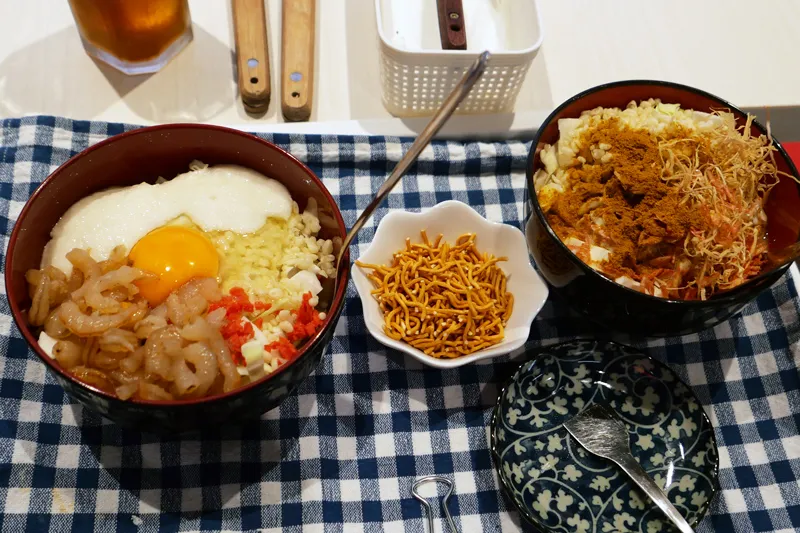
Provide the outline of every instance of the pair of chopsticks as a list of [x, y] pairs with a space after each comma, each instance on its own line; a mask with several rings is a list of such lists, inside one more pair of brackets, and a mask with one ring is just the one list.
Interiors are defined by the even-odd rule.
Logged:
[[[282, 0], [281, 107], [283, 115], [287, 121], [305, 121], [309, 119], [312, 108], [313, 94], [316, 0]], [[245, 109], [250, 113], [259, 114], [265, 113], [270, 103], [271, 86], [266, 17], [265, 0], [232, 0], [239, 89]]]

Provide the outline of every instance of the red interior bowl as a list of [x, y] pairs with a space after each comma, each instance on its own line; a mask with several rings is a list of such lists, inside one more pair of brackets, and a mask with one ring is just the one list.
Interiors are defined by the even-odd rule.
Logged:
[[[83, 197], [110, 187], [129, 186], [144, 182], [152, 183], [161, 176], [168, 179], [187, 171], [192, 160], [197, 159], [209, 164], [237, 164], [253, 169], [284, 184], [302, 211], [310, 197], [317, 201], [321, 226], [320, 237], [341, 240], [347, 232], [336, 202], [317, 176], [306, 166], [280, 148], [255, 136], [232, 129], [209, 125], [173, 124], [139, 129], [104, 140], [75, 156], [53, 172], [33, 194], [21, 212], [10, 237], [5, 266], [7, 295], [15, 322], [28, 343], [70, 394], [89, 407], [122, 424], [146, 429], [181, 430], [256, 416], [276, 406], [315, 368], [332, 336], [334, 328], [343, 308], [349, 269], [341, 269], [335, 294], [325, 310], [328, 314], [322, 328], [301, 350], [297, 358], [266, 377], [229, 393], [207, 398], [166, 402], [121, 400], [73, 378], [39, 348], [33, 329], [28, 326], [24, 312], [31, 305], [24, 275], [27, 270], [39, 267], [42, 251], [50, 236], [50, 231], [67, 209]], [[348, 253], [343, 260], [350, 262]]]
[[[747, 282], [733, 289], [721, 292], [706, 301], [671, 300], [648, 295], [619, 285], [585, 264], [564, 245], [549, 225], [539, 205], [533, 184], [533, 175], [542, 166], [539, 153], [545, 144], [554, 144], [559, 139], [558, 120], [564, 118], [578, 118], [582, 112], [599, 107], [624, 108], [632, 101], [640, 102], [654, 97], [666, 103], [679, 103], [683, 108], [706, 112], [725, 109], [733, 113], [739, 125], [745, 125], [748, 115], [726, 101], [701, 90], [674, 83], [649, 80], [634, 80], [611, 83], [589, 89], [571, 98], [555, 109], [538, 130], [533, 140], [527, 168], [528, 220], [526, 231], [530, 250], [540, 271], [551, 286], [554, 294], [563, 296], [571, 306], [610, 331], [622, 331], [639, 336], [665, 336], [692, 333], [712, 326], [730, 317], [780, 278], [789, 267], [785, 266], [765, 277]], [[785, 174], [771, 192], [765, 207], [768, 218], [768, 234], [771, 249], [780, 249], [797, 241], [800, 236], [800, 190], [796, 181], [799, 173], [779, 142], [775, 140], [777, 169]], [[752, 135], [763, 135], [767, 129], [754, 120], [751, 126]]]

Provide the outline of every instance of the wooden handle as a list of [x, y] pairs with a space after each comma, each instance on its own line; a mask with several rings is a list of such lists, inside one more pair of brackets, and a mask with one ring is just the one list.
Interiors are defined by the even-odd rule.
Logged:
[[264, 0], [233, 0], [233, 13], [239, 89], [243, 103], [247, 111], [253, 113], [265, 113], [268, 107], [271, 93], [266, 17]]
[[307, 121], [311, 114], [313, 98], [316, 0], [282, 0], [282, 112], [287, 121]]
[[467, 46], [466, 32], [462, 0], [437, 0], [440, 37], [442, 48], [446, 50], [466, 50]]

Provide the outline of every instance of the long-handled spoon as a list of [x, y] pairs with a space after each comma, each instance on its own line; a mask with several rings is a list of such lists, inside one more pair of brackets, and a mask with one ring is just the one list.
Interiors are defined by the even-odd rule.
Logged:
[[[430, 122], [419, 135], [382, 185], [374, 198], [358, 218], [346, 235], [337, 254], [337, 272], [334, 278], [338, 282], [340, 272], [342, 268], [349, 268], [349, 264], [343, 264], [343, 258], [353, 239], [375, 210], [388, 195], [431, 141], [434, 136], [441, 128], [468, 94], [477, 81], [483, 74], [490, 58], [490, 53], [486, 50], [476, 60], [466, 72], [434, 115]], [[334, 285], [334, 295], [337, 290]]]
[[[389, 176], [382, 185], [374, 198], [364, 210], [345, 236], [337, 253], [335, 275], [324, 282], [319, 298], [319, 302], [330, 302], [338, 289], [339, 279], [343, 268], [349, 268], [350, 264], [343, 261], [351, 243], [355, 236], [377, 208], [393, 189], [437, 133], [446, 122], [483, 74], [491, 56], [490, 52], [484, 51], [467, 70], [429, 122], [394, 168]], [[296, 269], [287, 275], [291, 277], [297, 273]]]

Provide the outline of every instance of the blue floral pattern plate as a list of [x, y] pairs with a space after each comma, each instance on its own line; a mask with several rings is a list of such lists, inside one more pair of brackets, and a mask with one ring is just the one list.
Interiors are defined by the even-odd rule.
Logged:
[[609, 342], [575, 341], [544, 348], [533, 361], [523, 364], [502, 392], [493, 416], [491, 432], [493, 455], [502, 486], [524, 517], [543, 531], [571, 533], [669, 533], [677, 531], [643, 493], [611, 462], [587, 453], [567, 432], [562, 424], [592, 404], [603, 404], [614, 410], [628, 427], [632, 454], [662, 488], [691, 525], [696, 525], [703, 517], [718, 486], [718, 459], [716, 442], [710, 422], [692, 391], [666, 366], [629, 347]]

